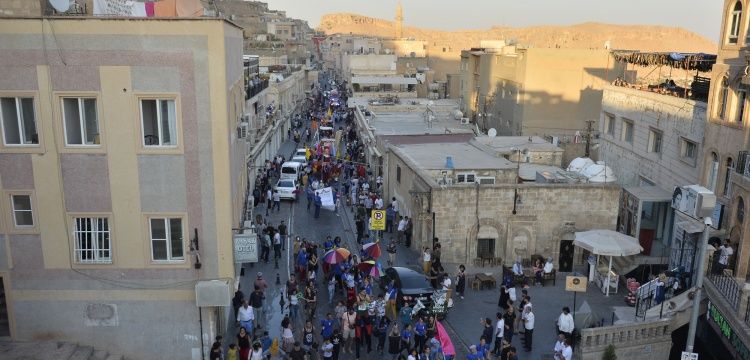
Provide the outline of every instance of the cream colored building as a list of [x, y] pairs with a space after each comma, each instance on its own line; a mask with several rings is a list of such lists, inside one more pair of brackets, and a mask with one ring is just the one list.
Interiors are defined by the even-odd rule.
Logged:
[[597, 120], [601, 109], [602, 87], [617, 75], [611, 70], [613, 63], [607, 50], [522, 48], [514, 45], [495, 48], [479, 48], [461, 51], [460, 72], [462, 76], [461, 95], [461, 110], [484, 131], [494, 127], [499, 135], [508, 136], [524, 135], [555, 136], [574, 135], [576, 131], [583, 131], [586, 127], [586, 120]]
[[233, 229], [242, 223], [247, 180], [246, 161], [247, 144], [238, 131], [245, 106], [242, 55], [242, 29], [226, 21], [214, 18], [182, 18], [178, 19], [77, 17], [51, 18], [6, 18], [0, 19], [0, 101], [2, 124], [0, 147], [0, 279], [7, 303], [8, 333], [15, 340], [53, 339], [93, 346], [136, 359], [201, 359], [201, 340], [209, 347], [217, 329], [224, 329], [232, 307], [203, 307], [203, 334], [199, 327], [195, 285], [199, 280], [218, 279], [230, 293], [235, 273], [232, 244]]
[[[713, 67], [702, 156], [700, 184], [715, 192], [718, 203], [724, 206], [724, 229], [726, 233], [722, 238], [729, 239], [735, 252], [729, 264], [731, 277], [710, 277], [706, 284], [707, 294], [715, 310], [709, 310], [725, 319], [724, 327], [718, 328], [716, 321], [707, 324], [717, 336], [728, 333], [736, 334], [737, 339], [726, 347], [731, 357], [747, 356], [750, 345], [750, 328], [748, 328], [747, 299], [750, 294], [746, 281], [750, 266], [750, 221], [748, 217], [748, 206], [750, 199], [750, 166], [748, 152], [750, 148], [750, 122], [747, 93], [750, 88], [750, 78], [747, 74], [747, 57], [750, 53], [750, 28], [748, 24], [750, 3], [745, 0], [725, 0], [722, 7], [723, 11], [717, 62]], [[731, 291], [727, 286], [738, 287], [740, 292]]]

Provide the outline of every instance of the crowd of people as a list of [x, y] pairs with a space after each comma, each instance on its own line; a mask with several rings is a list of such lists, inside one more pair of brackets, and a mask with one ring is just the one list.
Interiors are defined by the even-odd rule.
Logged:
[[[211, 354], [230, 360], [252, 360], [269, 359], [272, 355], [291, 360], [354, 358], [420, 360], [440, 360], [454, 358], [455, 350], [436, 315], [407, 302], [397, 305], [399, 289], [395, 282], [381, 283], [375, 260], [380, 256], [366, 251], [374, 245], [384, 248], [384, 261], [389, 266], [397, 265], [398, 246], [411, 247], [413, 223], [411, 219], [400, 212], [401, 205], [396, 198], [384, 199], [382, 178], [374, 175], [364, 158], [364, 146], [358, 137], [349, 112], [339, 106], [332, 106], [332, 98], [320, 95], [301, 118], [296, 116], [288, 136], [305, 149], [307, 163], [299, 179], [300, 191], [307, 200], [308, 212], [314, 208], [313, 217], [318, 219], [322, 205], [320, 190], [331, 187], [336, 215], [345, 205], [353, 214], [356, 237], [356, 251], [348, 251], [346, 241], [337, 235], [315, 240], [296, 235], [290, 244], [292, 275], [283, 287], [281, 332], [277, 338], [269, 334], [263, 309], [268, 285], [259, 271], [249, 297], [238, 289], [233, 302], [239, 333], [224, 355], [219, 342], [212, 347]], [[514, 334], [518, 334], [525, 351], [532, 351], [535, 321], [528, 282], [517, 283], [514, 275], [519, 268], [508, 269], [504, 278], [495, 319], [481, 318], [482, 334], [477, 343], [468, 345], [467, 360], [518, 360], [519, 356], [513, 341]], [[464, 299], [467, 282], [465, 265], [460, 265], [455, 273], [448, 273], [441, 262], [441, 243], [435, 238], [432, 246], [420, 249], [422, 270], [435, 289], [442, 290], [450, 307], [454, 291], [457, 298]], [[291, 230], [283, 221], [273, 225], [266, 217], [257, 215], [255, 222], [261, 248], [260, 261], [268, 263], [272, 250], [274, 260], [280, 259]], [[285, 158], [277, 156], [260, 169], [254, 192], [257, 206], [265, 203], [266, 215], [280, 209], [278, 195], [271, 187], [271, 181], [278, 176]], [[560, 337], [552, 350], [556, 360], [572, 359], [572, 319], [566, 307], [558, 320]], [[312, 142], [311, 132], [322, 126], [338, 126], [332, 142]], [[371, 210], [385, 210], [385, 230], [372, 230]], [[534, 263], [535, 281], [552, 267], [550, 258], [548, 264]], [[337, 104], [346, 103], [346, 91], [338, 88]], [[521, 286], [521, 296], [516, 297], [516, 285]], [[341, 259], [330, 259], [326, 256], [341, 256]]]

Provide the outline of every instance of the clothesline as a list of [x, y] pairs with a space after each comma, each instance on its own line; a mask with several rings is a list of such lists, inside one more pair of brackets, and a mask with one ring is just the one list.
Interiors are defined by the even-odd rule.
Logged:
[[697, 70], [701, 72], [710, 72], [717, 59], [716, 55], [700, 53], [670, 53], [650, 52], [628, 51], [612, 51], [611, 53], [615, 60], [642, 66], [662, 66], [664, 65], [679, 69], [692, 70]]

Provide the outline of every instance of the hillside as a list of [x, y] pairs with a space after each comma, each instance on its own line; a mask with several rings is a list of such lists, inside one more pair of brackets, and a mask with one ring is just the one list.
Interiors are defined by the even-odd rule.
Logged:
[[[456, 53], [463, 49], [479, 46], [479, 40], [502, 39], [515, 39], [520, 44], [532, 47], [591, 48], [603, 48], [606, 41], [610, 41], [612, 49], [637, 49], [643, 51], [663, 51], [716, 53], [717, 45], [708, 39], [685, 29], [660, 26], [642, 25], [618, 25], [598, 23], [583, 23], [569, 26], [535, 26], [519, 28], [505, 27], [495, 27], [483, 30], [445, 31], [426, 29], [404, 26], [404, 37], [426, 40], [431, 48], [430, 55], [434, 56], [438, 52]], [[338, 13], [322, 16], [318, 29], [328, 34], [340, 33], [345, 34], [349, 33], [392, 38], [395, 34], [393, 22], [354, 14]]]

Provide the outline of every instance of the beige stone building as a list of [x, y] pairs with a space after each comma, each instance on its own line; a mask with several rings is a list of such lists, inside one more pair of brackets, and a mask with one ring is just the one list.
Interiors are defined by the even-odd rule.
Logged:
[[218, 18], [111, 18], [82, 16], [49, 18], [27, 17], [0, 19], [0, 112], [2, 135], [0, 142], [0, 288], [4, 303], [0, 335], [23, 341], [50, 339], [93, 346], [136, 359], [164, 358], [201, 359], [201, 343], [207, 346], [232, 315], [230, 306], [202, 308], [203, 333], [199, 324], [195, 285], [206, 279], [218, 279], [229, 296], [237, 273], [233, 259], [232, 229], [242, 224], [247, 185], [246, 156], [248, 148], [241, 129], [245, 96], [242, 56], [243, 29]]
[[502, 136], [531, 135], [570, 136], [586, 128], [586, 120], [598, 120], [601, 109], [602, 87], [615, 77], [614, 64], [607, 50], [527, 48], [495, 44], [493, 48], [478, 48], [462, 51], [460, 67], [461, 78], [461, 109], [466, 117], [470, 119], [484, 131], [494, 127]]
[[[722, 340], [730, 357], [747, 358], [750, 347], [750, 322], [746, 311], [748, 304], [746, 300], [750, 294], [747, 283], [750, 258], [750, 221], [748, 217], [748, 206], [750, 199], [750, 166], [748, 152], [750, 145], [750, 122], [747, 93], [750, 88], [747, 59], [750, 54], [750, 27], [747, 20], [750, 16], [750, 3], [745, 0], [725, 0], [722, 7], [723, 13], [717, 63], [713, 66], [702, 157], [699, 176], [701, 184], [715, 192], [718, 202], [724, 206], [725, 219], [723, 229], [727, 232], [722, 238], [729, 239], [735, 252], [730, 262], [731, 276], [723, 277], [709, 277], [706, 283], [706, 291], [710, 301], [709, 320], [704, 325], [704, 334], [710, 334], [708, 341], [718, 338]], [[732, 291], [735, 287], [742, 291]]]
[[[573, 264], [582, 264], [580, 249], [572, 247], [573, 232], [599, 228], [613, 228], [616, 220], [619, 187], [612, 184], [572, 184], [516, 183], [518, 172], [516, 163], [490, 154], [468, 143], [392, 144], [388, 156], [388, 171], [392, 178], [387, 190], [403, 202], [406, 213], [414, 219], [414, 231], [412, 247], [431, 246], [433, 238], [438, 237], [442, 245], [444, 263], [473, 264], [479, 259], [500, 258], [507, 265], [517, 258], [526, 259], [535, 254], [553, 258], [561, 271], [571, 271]], [[449, 161], [436, 153], [452, 157]]]

